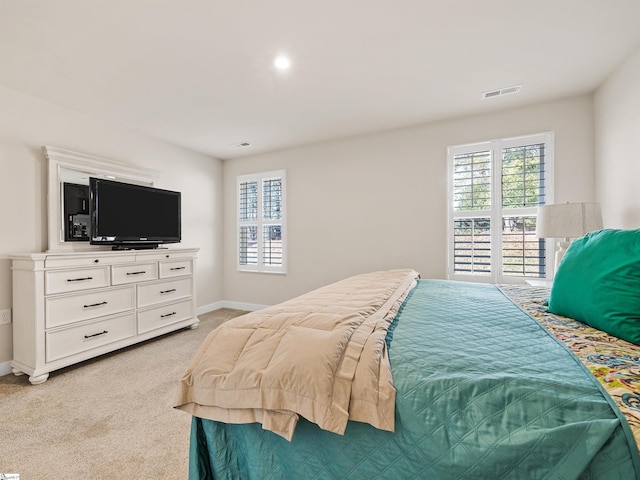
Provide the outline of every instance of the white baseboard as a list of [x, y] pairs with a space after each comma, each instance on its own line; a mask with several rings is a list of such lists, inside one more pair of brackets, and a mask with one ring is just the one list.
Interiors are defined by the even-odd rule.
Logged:
[[227, 308], [239, 310], [249, 311], [253, 311], [260, 310], [264, 308], [268, 307], [268, 305], [253, 304], [249, 303], [229, 301], [219, 301], [217, 302], [199, 307], [196, 310], [196, 314], [199, 315], [223, 308]]
[[7, 362], [0, 363], [0, 376], [3, 376], [12, 373], [13, 370], [11, 366], [11, 362], [7, 360]]
[[260, 310], [268, 307], [270, 305], [265, 305], [255, 304], [240, 302], [229, 301], [225, 301], [221, 303], [223, 303], [225, 308], [235, 309], [239, 310], [252, 311]]
[[201, 306], [196, 309], [196, 313], [197, 315], [201, 315], [221, 308], [224, 308], [223, 303], [225, 302], [219, 301], [208, 305]]

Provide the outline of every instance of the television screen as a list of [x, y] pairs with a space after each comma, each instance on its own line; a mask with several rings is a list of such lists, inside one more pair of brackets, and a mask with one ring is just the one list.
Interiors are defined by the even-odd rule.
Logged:
[[114, 248], [152, 248], [162, 243], [173, 243], [181, 241], [181, 193], [178, 192], [90, 177], [90, 203], [91, 233], [90, 244], [114, 245]]

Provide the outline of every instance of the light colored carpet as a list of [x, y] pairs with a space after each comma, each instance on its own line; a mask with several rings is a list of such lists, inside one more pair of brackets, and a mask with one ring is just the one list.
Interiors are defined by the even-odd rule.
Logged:
[[172, 408], [178, 382], [194, 352], [208, 333], [221, 323], [246, 312], [228, 309], [222, 309], [201, 316], [199, 329], [179, 331], [52, 373], [45, 384], [30, 386], [27, 376], [6, 375], [0, 378], [0, 473], [19, 473], [21, 480], [60, 479], [107, 479], [118, 478], [141, 479], [179, 479], [187, 477], [190, 415]]

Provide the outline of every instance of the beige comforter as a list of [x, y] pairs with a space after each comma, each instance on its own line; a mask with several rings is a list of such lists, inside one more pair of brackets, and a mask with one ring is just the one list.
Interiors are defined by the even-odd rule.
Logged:
[[262, 423], [263, 427], [291, 440], [300, 415], [324, 429], [343, 435], [348, 419], [369, 423], [378, 429], [394, 431], [395, 392], [385, 342], [386, 332], [403, 300], [416, 282], [418, 275], [414, 270], [404, 269], [361, 274], [329, 285], [283, 303], [230, 320], [211, 332], [197, 351], [181, 380], [176, 407], [199, 417], [229, 423]]

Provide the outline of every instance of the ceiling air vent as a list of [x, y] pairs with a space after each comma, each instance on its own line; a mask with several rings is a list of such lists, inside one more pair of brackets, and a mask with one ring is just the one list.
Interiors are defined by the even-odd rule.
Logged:
[[515, 93], [519, 92], [522, 86], [523, 85], [516, 85], [514, 86], [510, 86], [495, 90], [484, 92], [481, 97], [482, 99], [486, 99]]

